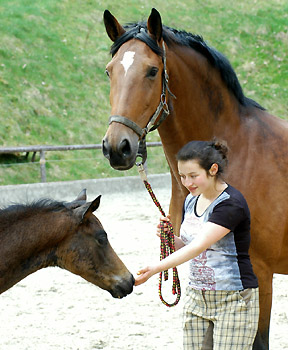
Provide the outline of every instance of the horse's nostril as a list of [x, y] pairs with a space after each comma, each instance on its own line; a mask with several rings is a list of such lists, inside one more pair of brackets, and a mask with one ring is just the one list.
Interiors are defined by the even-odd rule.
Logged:
[[119, 153], [123, 155], [125, 157], [130, 157], [131, 153], [131, 147], [129, 141], [126, 139], [124, 139], [120, 144], [119, 149]]
[[109, 145], [109, 143], [107, 147], [107, 143], [105, 139], [103, 139], [102, 144], [102, 150], [104, 157], [107, 157], [105, 158], [110, 159]]
[[102, 143], [102, 151], [105, 158], [107, 158], [110, 164], [114, 169], [121, 170], [127, 170], [134, 166], [135, 161], [135, 157], [134, 153], [137, 151], [137, 141], [136, 143], [136, 147], [131, 142], [129, 138], [123, 138], [119, 140], [112, 135], [112, 142], [111, 144], [108, 137], [104, 137]]

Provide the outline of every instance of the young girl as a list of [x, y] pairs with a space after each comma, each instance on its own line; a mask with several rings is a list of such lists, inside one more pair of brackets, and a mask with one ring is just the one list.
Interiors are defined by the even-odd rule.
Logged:
[[[248, 252], [250, 241], [250, 214], [246, 201], [241, 193], [223, 180], [222, 176], [227, 164], [227, 147], [225, 143], [217, 141], [208, 142], [204, 141], [191, 141], [180, 150], [177, 155], [179, 173], [182, 183], [190, 192], [186, 198], [184, 205], [183, 221], [180, 230], [180, 237], [175, 236], [175, 246], [177, 251], [155, 265], [149, 266], [139, 271], [135, 285], [140, 285], [149, 279], [152, 275], [189, 261], [189, 283], [184, 304], [183, 317], [183, 341], [184, 349], [242, 350], [251, 349], [258, 327], [259, 308], [258, 283], [253, 271]], [[160, 219], [164, 223], [170, 219], [169, 215]]]

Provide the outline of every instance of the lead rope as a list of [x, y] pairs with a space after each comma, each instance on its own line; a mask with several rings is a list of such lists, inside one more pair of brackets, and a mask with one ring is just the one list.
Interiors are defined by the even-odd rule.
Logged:
[[[175, 243], [173, 226], [170, 222], [167, 222], [168, 228], [166, 233], [165, 231], [163, 222], [160, 223], [160, 261], [175, 251]], [[175, 302], [171, 304], [165, 301], [162, 295], [162, 285], [163, 273], [164, 275], [164, 281], [168, 280], [168, 269], [163, 272], [161, 271], [159, 275], [159, 286], [158, 291], [160, 299], [165, 306], [169, 307], [176, 306], [180, 300], [181, 294], [180, 281], [178, 275], [177, 267], [173, 267], [173, 275], [172, 294], [177, 296]], [[142, 163], [136, 163], [140, 176], [144, 184], [154, 203], [158, 208], [160, 212], [163, 216], [166, 216], [149, 183]]]

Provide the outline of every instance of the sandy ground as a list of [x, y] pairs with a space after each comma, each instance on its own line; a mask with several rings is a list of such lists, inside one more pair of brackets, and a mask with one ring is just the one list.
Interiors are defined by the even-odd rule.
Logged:
[[[108, 292], [104, 291], [80, 278], [58, 268], [47, 268], [32, 274], [1, 295], [0, 300], [0, 349], [7, 350], [77, 349], [82, 350], [100, 349], [137, 350], [173, 350], [182, 348], [181, 316], [183, 297], [176, 307], [168, 308], [161, 303], [158, 294], [158, 276], [155, 276], [145, 284], [134, 289], [134, 293], [121, 300], [113, 299]], [[132, 273], [136, 273], [138, 269], [159, 258], [159, 241], [155, 234], [155, 226], [160, 215], [158, 210], [144, 188], [142, 192], [135, 192], [130, 195], [124, 194], [103, 195], [100, 208], [96, 214], [101, 221], [108, 234], [111, 244]], [[270, 341], [272, 350], [288, 349], [288, 276], [275, 275]], [[158, 189], [154, 191], [164, 210], [168, 210], [170, 191]], [[173, 301], [175, 297], [171, 293], [170, 279], [162, 285], [167, 301]], [[183, 265], [179, 269], [183, 296], [185, 291], [187, 266]]]

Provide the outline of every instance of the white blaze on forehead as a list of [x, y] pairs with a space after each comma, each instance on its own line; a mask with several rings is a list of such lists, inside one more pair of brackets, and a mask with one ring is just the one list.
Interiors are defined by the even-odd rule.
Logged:
[[125, 71], [125, 75], [126, 75], [129, 68], [130, 68], [134, 61], [134, 58], [135, 52], [130, 51], [126, 51], [123, 56], [123, 58], [121, 62], [120, 62], [123, 66]]

